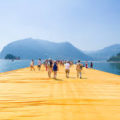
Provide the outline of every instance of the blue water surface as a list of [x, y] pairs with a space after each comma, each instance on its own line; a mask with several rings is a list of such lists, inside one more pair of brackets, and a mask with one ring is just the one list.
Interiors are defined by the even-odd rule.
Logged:
[[[5, 72], [18, 69], [28, 67], [30, 66], [30, 60], [17, 60], [13, 61], [9, 60], [0, 60], [0, 73], [3, 72]], [[95, 69], [111, 73], [115, 74], [120, 75], [120, 63], [111, 63], [103, 61], [101, 62], [97, 61], [95, 62], [94, 60], [93, 65], [94, 69]], [[88, 68], [90, 66], [90, 62], [88, 62]], [[35, 64], [37, 64], [37, 60], [36, 59]], [[83, 63], [84, 65], [84, 62]]]

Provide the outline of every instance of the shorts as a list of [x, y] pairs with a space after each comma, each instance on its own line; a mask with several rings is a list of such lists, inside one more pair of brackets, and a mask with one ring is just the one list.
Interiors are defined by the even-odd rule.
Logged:
[[34, 67], [34, 65], [30, 65], [30, 67]]
[[50, 67], [46, 70], [48, 70], [48, 72], [52, 72], [52, 68]]
[[71, 71], [68, 69], [66, 69], [65, 72], [68, 73]]
[[78, 70], [77, 71], [77, 72], [81, 72], [83, 70], [80, 69]]
[[38, 67], [41, 67], [41, 65], [38, 65]]
[[53, 71], [57, 71], [58, 70], [53, 68]]

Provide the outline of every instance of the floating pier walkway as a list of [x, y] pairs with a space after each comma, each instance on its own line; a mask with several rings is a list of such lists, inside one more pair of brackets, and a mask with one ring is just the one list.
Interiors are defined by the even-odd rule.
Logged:
[[36, 71], [30, 71], [30, 68], [26, 68], [8, 72], [0, 74], [0, 120], [120, 120], [120, 76], [91, 69], [86, 69], [84, 68], [82, 73], [84, 78], [80, 79], [76, 79], [76, 73], [75, 66], [72, 66], [70, 74], [70, 78], [65, 78], [64, 68], [59, 68], [58, 76], [58, 80], [49, 79], [46, 72], [44, 66], [39, 72], [36, 67]]

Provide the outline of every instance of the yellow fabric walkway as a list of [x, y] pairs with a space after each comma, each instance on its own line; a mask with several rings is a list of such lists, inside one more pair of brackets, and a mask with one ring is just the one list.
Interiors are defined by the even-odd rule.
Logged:
[[83, 73], [83, 79], [77, 79], [76, 74], [75, 65], [71, 69], [70, 78], [66, 80], [64, 70], [63, 68], [59, 68], [58, 76], [59, 80], [48, 79], [44, 66], [40, 72], [36, 68], [36, 72], [32, 71], [28, 68], [18, 70], [4, 73], [0, 73], [0, 120], [120, 120], [120, 76], [107, 73], [95, 70], [89, 69], [84, 68]]

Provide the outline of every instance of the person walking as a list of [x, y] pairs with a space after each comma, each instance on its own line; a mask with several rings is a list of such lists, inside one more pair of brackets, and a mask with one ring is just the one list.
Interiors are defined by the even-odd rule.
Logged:
[[90, 63], [90, 68], [93, 68], [93, 62]]
[[65, 64], [65, 68], [66, 78], [69, 78], [70, 68], [70, 63], [67, 61]]
[[41, 66], [41, 59], [39, 57], [38, 64], [38, 69], [40, 72]]
[[88, 68], [88, 62], [86, 61], [85, 63], [85, 67]]
[[33, 58], [30, 64], [31, 71], [34, 70], [35, 71], [34, 65], [34, 61]]
[[57, 76], [58, 66], [57, 62], [55, 60], [53, 67], [54, 74], [54, 78], [55, 80]]
[[80, 63], [80, 61], [79, 59], [76, 65], [77, 77], [78, 78], [80, 78], [81, 80], [82, 76], [82, 71], [81, 73], [83, 66], [84, 65]]
[[45, 60], [44, 64], [45, 66], [46, 71], [47, 71], [48, 61], [49, 60]]
[[48, 77], [51, 78], [51, 76], [53, 65], [53, 61], [50, 59], [49, 58], [47, 65]]

